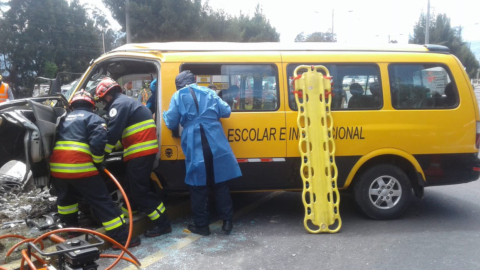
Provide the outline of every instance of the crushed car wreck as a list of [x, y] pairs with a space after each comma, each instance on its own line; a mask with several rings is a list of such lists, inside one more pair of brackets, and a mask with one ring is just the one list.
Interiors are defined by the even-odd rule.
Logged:
[[[22, 99], [0, 104], [0, 135], [2, 139], [0, 142], [0, 167], [12, 160], [17, 160], [26, 164], [26, 172], [31, 171], [33, 180], [36, 187], [42, 188], [48, 185], [50, 176], [46, 159], [50, 154], [55, 135], [56, 127], [61, 116], [65, 114], [68, 102], [63, 95], [39, 97]], [[27, 177], [27, 172], [24, 177]]]

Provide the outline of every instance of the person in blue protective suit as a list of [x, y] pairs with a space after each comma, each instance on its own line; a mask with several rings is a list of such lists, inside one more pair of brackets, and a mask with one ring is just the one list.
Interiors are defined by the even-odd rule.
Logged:
[[155, 79], [151, 82], [150, 87], [152, 94], [147, 101], [146, 106], [148, 108], [149, 108], [153, 115], [155, 113], [156, 109], [156, 97], [157, 83], [157, 79]]
[[208, 236], [210, 232], [209, 226], [208, 199], [209, 190], [212, 188], [215, 196], [216, 206], [219, 218], [223, 220], [222, 230], [229, 232], [232, 230], [233, 207], [229, 187], [229, 180], [240, 177], [242, 175], [238, 164], [222, 128], [219, 118], [229, 118], [231, 111], [229, 105], [216, 95], [214, 91], [206, 87], [196, 85], [194, 75], [188, 71], [183, 71], [176, 78], [176, 85], [177, 91], [172, 97], [169, 109], [163, 114], [163, 118], [168, 128], [172, 130], [177, 129], [179, 124], [183, 126], [183, 131], [181, 135], [181, 145], [186, 158], [186, 175], [185, 182], [189, 187], [192, 209], [194, 216], [194, 223], [187, 226], [192, 233]]

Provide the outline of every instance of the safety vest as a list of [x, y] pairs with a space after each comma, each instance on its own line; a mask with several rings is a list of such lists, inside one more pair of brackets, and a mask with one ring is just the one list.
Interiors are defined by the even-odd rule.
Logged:
[[149, 97], [147, 92], [146, 89], [143, 89], [141, 93], [142, 93], [142, 104], [145, 105], [147, 104], [147, 101]]
[[0, 86], [0, 103], [2, 103], [8, 100], [8, 91], [9, 87], [8, 84], [4, 83], [3, 82]]
[[[155, 123], [153, 119], [149, 119], [132, 125], [125, 128], [122, 134], [122, 144], [124, 148], [124, 154], [123, 154], [125, 162], [131, 159], [143, 156], [154, 154], [158, 153], [158, 143], [156, 135], [156, 127]], [[107, 143], [105, 150], [106, 153], [111, 153], [115, 146]]]
[[50, 161], [50, 165], [51, 175], [56, 178], [73, 179], [84, 178], [100, 174], [95, 166], [94, 167], [93, 161], [101, 162], [103, 160], [103, 156], [95, 156], [90, 152], [90, 148], [88, 144], [74, 141], [57, 141], [54, 148]]

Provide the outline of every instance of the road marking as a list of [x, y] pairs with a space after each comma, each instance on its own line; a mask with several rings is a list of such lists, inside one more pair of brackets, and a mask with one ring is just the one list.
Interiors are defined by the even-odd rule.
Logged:
[[[179, 250], [190, 244], [203, 237], [202, 235], [191, 234], [166, 248], [168, 251], [160, 251], [153, 253], [141, 260], [141, 269], [145, 269], [168, 255], [171, 251], [175, 250]], [[261, 205], [274, 198], [284, 193], [284, 191], [277, 191], [269, 194], [249, 205], [241, 209], [234, 214], [234, 220], [249, 212]], [[210, 229], [213, 231], [221, 228], [223, 223], [222, 219], [210, 224]], [[134, 270], [139, 269], [135, 266], [131, 265], [128, 267], [124, 268], [124, 270]]]

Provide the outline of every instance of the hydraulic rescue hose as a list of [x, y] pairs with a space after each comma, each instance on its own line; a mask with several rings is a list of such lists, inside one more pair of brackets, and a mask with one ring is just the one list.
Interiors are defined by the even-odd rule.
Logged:
[[[8, 250], [5, 257], [4, 263], [8, 263], [8, 259], [11, 254], [16, 248], [25, 243], [31, 242], [32, 241], [36, 239], [31, 238], [27, 239], [26, 237], [18, 235], [13, 235], [13, 234], [11, 235], [4, 235], [0, 236], [0, 241], [1, 239], [12, 238], [17, 238], [22, 239], [22, 241], [18, 243]], [[44, 249], [44, 245], [43, 241], [40, 241], [40, 246], [42, 251]]]
[[[57, 233], [68, 232], [76, 232], [87, 233], [95, 235], [100, 237], [106, 240], [122, 249], [122, 251], [119, 255], [105, 254], [100, 255], [101, 258], [116, 258], [116, 260], [108, 267], [104, 270], [109, 270], [113, 268], [122, 259], [133, 263], [137, 266], [141, 266], [141, 264], [137, 258], [127, 249], [130, 243], [133, 229], [133, 222], [130, 217], [133, 217], [131, 207], [128, 199], [125, 192], [116, 178], [105, 168], [104, 171], [112, 180], [117, 186], [124, 198], [128, 211], [130, 219], [129, 224], [129, 230], [128, 237], [126, 242], [125, 247], [113, 239], [105, 235], [95, 231], [86, 229], [78, 228], [73, 228], [59, 229], [46, 233], [35, 239], [32, 243], [35, 244], [42, 241], [42, 239]], [[30, 258], [29, 258], [25, 249], [22, 252], [22, 257], [21, 266], [20, 270], [24, 270], [24, 262], [26, 261], [30, 268], [30, 270], [37, 270]], [[50, 238], [55, 242], [64, 240], [60, 237], [56, 237], [54, 236]], [[44, 264], [45, 262], [39, 258], [35, 253], [30, 253], [37, 259]], [[25, 237], [15, 235], [9, 237], [15, 237], [19, 238], [24, 239]], [[127, 253], [132, 259], [123, 256]], [[2, 236], [0, 239], [7, 238]], [[0, 270], [4, 270], [1, 267]]]
[[[121, 253], [111, 266], [110, 266], [105, 270], [109, 270], [111, 269], [121, 260], [127, 250], [128, 253], [128, 248], [131, 240], [133, 228], [133, 215], [129, 201], [125, 192], [116, 178], [105, 168], [104, 171], [112, 180], [117, 186], [121, 192], [127, 207], [129, 216], [129, 231], [127, 240], [125, 245], [125, 249], [124, 250], [123, 248]], [[136, 261], [138, 266], [142, 265], [141, 264], [138, 260], [133, 254], [129, 253], [130, 257]]]

